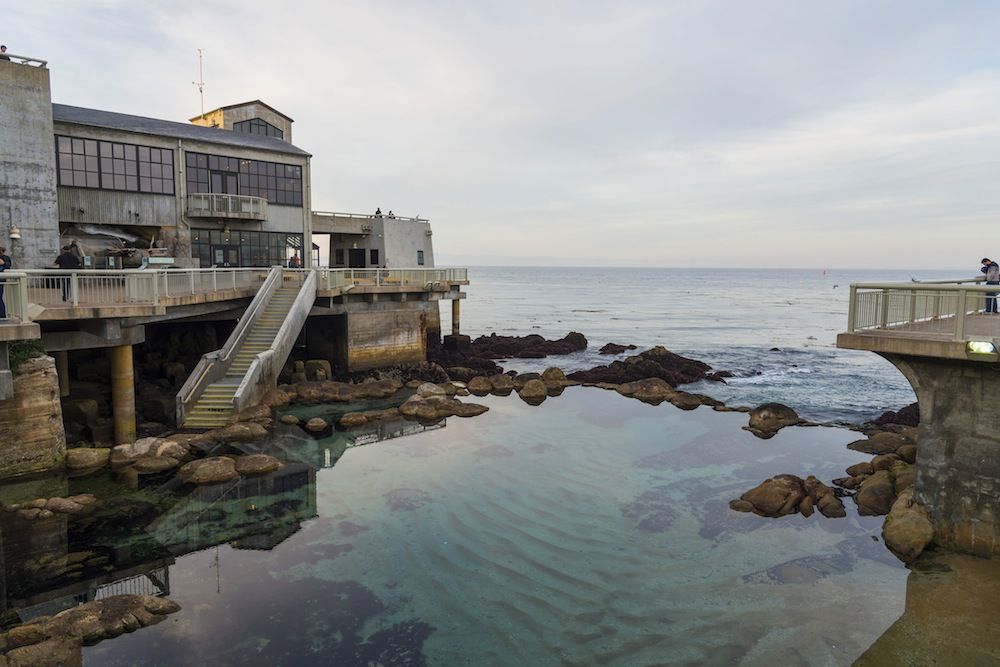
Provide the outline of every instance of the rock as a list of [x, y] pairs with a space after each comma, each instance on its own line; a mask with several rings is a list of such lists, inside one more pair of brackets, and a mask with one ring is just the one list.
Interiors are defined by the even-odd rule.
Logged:
[[916, 463], [917, 451], [917, 445], [908, 444], [907, 445], [903, 445], [898, 448], [895, 453], [903, 460], [908, 463], [912, 464]]
[[908, 464], [903, 461], [896, 461], [889, 470], [891, 476], [893, 481], [893, 490], [898, 495], [903, 491], [910, 488], [915, 483], [916, 469], [916, 465], [912, 464]]
[[673, 387], [703, 379], [711, 369], [707, 364], [672, 353], [662, 346], [658, 346], [639, 354], [585, 371], [576, 371], [569, 374], [568, 379], [579, 382], [596, 383], [603, 382], [621, 384], [649, 378], [660, 378]]
[[832, 489], [824, 484], [814, 476], [809, 475], [803, 483], [803, 485], [812, 503], [825, 517], [832, 518], [846, 517], [846, 511], [842, 502], [836, 495]]
[[915, 402], [899, 410], [898, 412], [888, 411], [884, 413], [872, 422], [874, 425], [884, 426], [890, 424], [896, 424], [913, 427], [918, 426], [920, 417], [918, 404]]
[[523, 373], [518, 375], [513, 378], [513, 383], [515, 391], [520, 391], [529, 380], [540, 380], [542, 376], [538, 373], [532, 372], [530, 373]]
[[671, 404], [683, 410], [693, 410], [701, 406], [703, 403], [702, 397], [682, 391], [676, 391], [668, 400]]
[[356, 428], [364, 425], [367, 421], [366, 416], [361, 412], [352, 412], [344, 414], [338, 421], [338, 423], [341, 427], [348, 428]]
[[674, 396], [677, 392], [666, 381], [660, 378], [653, 377], [617, 385], [616, 391], [622, 395], [634, 398], [650, 404], [657, 405]]
[[478, 370], [460, 366], [454, 366], [447, 368], [447, 375], [454, 381], [468, 382], [470, 380], [480, 374]]
[[179, 465], [179, 460], [170, 456], [154, 456], [138, 459], [132, 465], [132, 469], [141, 474], [153, 474], [162, 472], [173, 469]]
[[89, 425], [97, 423], [99, 416], [99, 409], [97, 401], [91, 398], [74, 398], [62, 400], [62, 412], [64, 420], [76, 422]]
[[882, 533], [885, 544], [899, 559], [908, 564], [914, 561], [932, 541], [934, 537], [934, 530], [928, 512], [914, 500], [912, 490], [908, 489], [901, 493], [893, 504], [883, 525]]
[[323, 418], [318, 417], [311, 418], [305, 423], [304, 428], [311, 433], [318, 434], [323, 432], [329, 429], [329, 425]]
[[332, 371], [330, 362], [324, 359], [307, 360], [304, 365], [304, 371], [308, 380], [326, 380], [332, 377]]
[[183, 384], [187, 376], [187, 372], [183, 363], [177, 362], [168, 362], [163, 365], [163, 373], [166, 378], [170, 380], [173, 387], [178, 388]]
[[803, 422], [793, 409], [780, 403], [768, 403], [759, 406], [750, 411], [747, 429], [756, 436], [765, 439], [772, 438], [782, 427], [799, 424]]
[[463, 334], [448, 334], [443, 337], [442, 344], [444, 349], [453, 351], [466, 350], [471, 347], [471, 337]]
[[469, 417], [478, 415], [489, 410], [486, 406], [462, 403], [456, 399], [438, 396], [425, 398], [414, 395], [400, 406], [398, 410], [399, 414], [405, 417], [426, 422], [434, 422], [450, 416]]
[[513, 379], [510, 376], [502, 374], [498, 374], [490, 377], [489, 379], [492, 389], [492, 393], [503, 396], [509, 395], [514, 389]]
[[606, 355], [615, 355], [624, 353], [624, 352], [637, 349], [636, 345], [624, 345], [613, 343], [607, 343], [599, 349], [599, 354]]
[[253, 454], [243, 455], [236, 458], [234, 463], [236, 472], [240, 475], [245, 476], [255, 476], [268, 474], [283, 468], [283, 463], [275, 457], [265, 454], [257, 453]]
[[318, 381], [300, 382], [294, 386], [294, 390], [297, 402], [309, 404], [322, 404], [340, 402], [354, 402], [366, 399], [377, 398], [386, 398], [393, 395], [403, 387], [403, 383], [395, 378], [378, 379], [354, 384], [330, 381]]
[[66, 465], [67, 469], [73, 471], [103, 467], [108, 464], [111, 450], [107, 448], [74, 448], [66, 450]]
[[814, 501], [812, 497], [808, 495], [806, 495], [799, 504], [799, 512], [805, 517], [811, 517], [815, 510]]
[[406, 382], [404, 386], [408, 389], [416, 390], [419, 387], [425, 382], [421, 380], [414, 379]]
[[[778, 517], [794, 513], [798, 511], [799, 504], [806, 494], [802, 479], [796, 476], [784, 474], [770, 478], [742, 495], [740, 500], [749, 503], [752, 507], [751, 511], [759, 515], [769, 517]], [[747, 507], [742, 502], [738, 507]], [[731, 503], [732, 509], [738, 509]]]
[[235, 468], [235, 464], [232, 458], [216, 456], [189, 462], [179, 469], [178, 474], [184, 482], [199, 485], [217, 484], [234, 479], [239, 476]]
[[895, 499], [893, 482], [889, 472], [881, 469], [865, 479], [860, 485], [854, 498], [859, 510], [859, 514], [867, 516], [878, 515], [884, 515], [888, 513]]
[[143, 457], [155, 455], [155, 451], [160, 445], [171, 441], [162, 438], [152, 437], [137, 439], [134, 443], [118, 445], [112, 448], [110, 458], [112, 465], [121, 465], [133, 462]]
[[545, 401], [548, 396], [548, 389], [545, 384], [541, 379], [532, 379], [527, 381], [518, 393], [519, 397], [525, 402], [531, 405], [538, 405]]
[[208, 431], [196, 436], [189, 441], [193, 444], [221, 443], [225, 444], [230, 443], [253, 442], [265, 438], [268, 433], [266, 427], [254, 422], [242, 422], [236, 424], [232, 424], [223, 428]]
[[871, 461], [871, 464], [873, 471], [884, 470], [889, 470], [896, 461], [902, 461], [900, 457], [893, 453], [888, 454], [876, 455]]
[[60, 498], [56, 497], [50, 499], [46, 502], [45, 509], [51, 512], [55, 513], [75, 515], [83, 511], [85, 506], [75, 502], [66, 498]]
[[837, 486], [845, 489], [852, 490], [858, 488], [863, 481], [869, 476], [867, 475], [856, 476], [833, 479], [832, 483]]
[[283, 424], [290, 425], [296, 425], [300, 423], [300, 419], [293, 414], [287, 414], [280, 417], [279, 421]]
[[260, 404], [272, 409], [278, 409], [287, 406], [292, 400], [292, 396], [286, 391], [280, 388], [275, 388], [268, 391], [261, 399]]
[[851, 476], [869, 475], [873, 473], [874, 469], [871, 462], [862, 462], [851, 466], [846, 469], [846, 472]]
[[435, 384], [427, 382], [424, 382], [416, 390], [417, 395], [425, 398], [433, 396], [445, 396], [446, 392], [442, 388]]
[[467, 389], [473, 394], [477, 396], [484, 396], [488, 394], [492, 391], [492, 383], [488, 378], [481, 376], [476, 376], [467, 382]]
[[245, 409], [233, 416], [230, 420], [230, 424], [245, 422], [255, 422], [265, 426], [265, 428], [272, 423], [272, 408], [266, 405], [259, 403]]
[[546, 385], [559, 384], [564, 385], [573, 383], [569, 381], [564, 372], [559, 367], [549, 367], [544, 370], [541, 375], [541, 378]]
[[911, 443], [906, 436], [891, 432], [878, 432], [873, 434], [866, 439], [855, 441], [847, 445], [848, 449], [874, 455], [879, 455], [893, 453], [900, 447]]

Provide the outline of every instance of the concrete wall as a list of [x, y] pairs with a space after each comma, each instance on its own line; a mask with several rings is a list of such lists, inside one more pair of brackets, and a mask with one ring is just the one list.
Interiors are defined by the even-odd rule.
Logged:
[[921, 357], [885, 355], [907, 378], [915, 390], [920, 407], [919, 444], [915, 498], [929, 510], [935, 526], [935, 542], [947, 548], [986, 557], [1000, 557], [1000, 399], [1000, 365], [973, 361], [939, 360]]
[[[348, 250], [355, 246], [365, 250], [365, 266], [373, 268], [383, 267], [390, 268], [418, 268], [418, 251], [424, 251], [424, 268], [434, 267], [433, 246], [429, 223], [374, 218], [364, 222], [365, 226], [370, 225], [371, 231], [364, 234], [355, 234], [335, 233], [331, 235], [330, 267], [348, 267], [349, 255]], [[339, 248], [344, 250], [343, 263], [337, 263], [335, 251]], [[378, 249], [378, 263], [371, 262], [371, 249]]]
[[59, 386], [54, 360], [50, 357], [40, 357], [23, 362], [14, 379], [14, 398], [0, 402], [0, 478], [64, 468], [65, 455], [65, 436], [62, 418]]
[[[0, 245], [5, 246], [15, 262], [15, 269], [50, 265], [57, 255], [58, 237], [55, 159], [49, 69], [0, 60]], [[21, 240], [11, 240], [8, 233], [11, 223], [20, 228]]]
[[398, 303], [393, 308], [375, 309], [379, 304], [373, 304], [373, 310], [366, 313], [353, 313], [346, 315], [346, 330], [339, 341], [338, 366], [345, 367], [350, 372], [391, 365], [426, 361], [427, 344], [426, 333], [428, 315], [426, 303], [414, 303], [405, 309]]

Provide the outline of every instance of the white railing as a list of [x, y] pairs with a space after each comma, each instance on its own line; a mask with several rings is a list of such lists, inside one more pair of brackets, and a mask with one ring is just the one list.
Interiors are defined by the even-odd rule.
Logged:
[[2, 54], [12, 62], [16, 62], [20, 64], [29, 65], [43, 68], [47, 66], [47, 61], [31, 57], [19, 55], [8, 52]]
[[952, 281], [948, 283], [871, 283], [851, 285], [849, 311], [848, 332], [913, 328], [920, 323], [940, 321], [944, 324], [942, 331], [950, 333], [954, 341], [966, 341], [966, 318], [985, 309], [987, 295], [1000, 295], [1000, 285], [984, 285], [977, 279]]
[[4, 305], [7, 318], [25, 322], [29, 320], [27, 290], [27, 276], [24, 272], [10, 271], [2, 271], [0, 275], [0, 287], [3, 291], [0, 295]]
[[187, 195], [186, 215], [190, 217], [212, 217], [263, 220], [267, 220], [267, 200], [261, 197], [216, 193], [194, 193]]
[[372, 220], [377, 219], [392, 220], [408, 222], [429, 222], [428, 219], [418, 217], [398, 216], [394, 214], [390, 217], [387, 213], [379, 215], [373, 214], [364, 214], [341, 212], [313, 211], [311, 215], [316, 216], [347, 219], [354, 220]]
[[61, 270], [27, 270], [19, 273], [26, 274], [27, 302], [45, 307], [99, 307], [129, 305], [158, 305], [165, 299], [242, 289], [257, 289], [266, 279], [268, 268], [209, 268], [205, 269], [162, 269], [92, 270], [65, 271]]
[[422, 289], [444, 288], [451, 284], [468, 282], [468, 270], [463, 268], [442, 269], [430, 268], [416, 268], [412, 269], [321, 269], [321, 289], [328, 290], [350, 286], [375, 287], [412, 287]]

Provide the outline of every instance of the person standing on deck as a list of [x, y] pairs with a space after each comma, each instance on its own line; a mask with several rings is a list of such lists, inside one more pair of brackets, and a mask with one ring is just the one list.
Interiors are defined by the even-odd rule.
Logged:
[[9, 61], [11, 60], [9, 56], [6, 55], [7, 48], [6, 45], [0, 45], [0, 60], [4, 60]]
[[[985, 277], [985, 281], [987, 285], [1000, 285], [1000, 265], [988, 258], [983, 258], [981, 271]], [[997, 299], [997, 292], [987, 292], [985, 295], [985, 312], [990, 313], [997, 314], [998, 310]]]
[[[12, 260], [9, 255], [6, 254], [6, 248], [1, 246], [0, 247], [0, 273], [13, 269]], [[6, 305], [4, 299], [4, 281], [0, 280], [0, 320], [7, 319]]]
[[[61, 248], [61, 253], [55, 260], [54, 265], [60, 269], [66, 271], [72, 271], [80, 268], [82, 263], [77, 255], [73, 253], [70, 246], [66, 245]], [[62, 296], [62, 301], [66, 303], [70, 281], [70, 276], [64, 276], [59, 278], [61, 284]]]

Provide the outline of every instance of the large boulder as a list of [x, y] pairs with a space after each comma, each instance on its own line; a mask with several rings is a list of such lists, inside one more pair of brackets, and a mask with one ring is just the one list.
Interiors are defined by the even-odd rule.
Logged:
[[895, 499], [895, 495], [893, 481], [889, 471], [885, 470], [879, 470], [862, 481], [854, 498], [860, 514], [868, 516], [877, 515], [884, 515], [889, 512]]
[[425, 398], [433, 396], [446, 396], [446, 391], [436, 384], [425, 382], [417, 387], [416, 391], [417, 395]]
[[245, 476], [255, 476], [268, 474], [283, 468], [283, 463], [275, 457], [266, 454], [256, 453], [239, 456], [235, 459], [234, 464], [236, 472], [240, 475]]
[[307, 379], [314, 381], [322, 381], [331, 379], [332, 375], [332, 371], [330, 362], [324, 359], [314, 359], [305, 362], [304, 367]]
[[831, 488], [823, 483], [814, 476], [809, 475], [803, 483], [805, 489], [811, 500], [811, 505], [820, 511], [820, 513], [829, 518], [837, 518], [846, 516], [846, 511], [842, 502]]
[[657, 405], [671, 398], [676, 394], [676, 390], [665, 380], [656, 377], [652, 377], [621, 384], [617, 386], [616, 391], [624, 396], [631, 397], [653, 405]]
[[179, 468], [178, 474], [184, 482], [199, 485], [206, 485], [222, 483], [240, 477], [232, 458], [218, 456], [192, 461]]
[[484, 396], [488, 394], [492, 391], [492, 383], [489, 378], [481, 376], [476, 376], [467, 382], [467, 389], [473, 394], [477, 396]]
[[322, 417], [313, 417], [306, 421], [304, 428], [309, 432], [315, 434], [321, 434], [329, 429], [329, 424]]
[[803, 423], [802, 421], [793, 409], [780, 403], [768, 403], [759, 406], [750, 411], [747, 429], [759, 438], [766, 439], [773, 437], [782, 427]]
[[912, 489], [907, 489], [901, 493], [892, 506], [883, 526], [883, 539], [887, 547], [903, 562], [908, 564], [915, 560], [932, 541], [934, 537], [934, 530], [928, 512], [914, 500]]
[[738, 511], [751, 511], [761, 516], [772, 517], [784, 516], [798, 512], [800, 503], [807, 495], [802, 479], [794, 475], [782, 474], [768, 479], [742, 495], [739, 500], [735, 500], [730, 503], [731, 508]]
[[501, 374], [490, 376], [489, 380], [492, 388], [492, 393], [503, 396], [509, 395], [514, 389], [514, 384], [513, 379], [509, 375]]
[[168, 456], [155, 456], [138, 459], [131, 466], [134, 471], [141, 474], [154, 474], [173, 469], [179, 465], [179, 459]]
[[894, 453], [900, 448], [906, 445], [912, 445], [913, 443], [911, 439], [905, 435], [899, 433], [884, 431], [871, 434], [868, 438], [849, 443], [847, 446], [851, 450], [874, 455], [880, 455]]
[[211, 430], [197, 435], [188, 440], [189, 444], [202, 445], [216, 443], [228, 444], [254, 442], [265, 438], [268, 434], [267, 428], [255, 422], [242, 422], [240, 423], [232, 424], [220, 429]]
[[111, 450], [107, 448], [72, 448], [66, 450], [66, 468], [71, 471], [75, 471], [95, 469], [102, 467], [108, 464]]
[[636, 346], [631, 344], [625, 345], [613, 343], [607, 343], [599, 349], [599, 354], [606, 355], [617, 355], [637, 348]]
[[884, 426], [894, 424], [914, 427], [918, 425], [920, 420], [919, 408], [918, 404], [914, 402], [897, 411], [887, 411], [873, 421], [872, 423], [879, 426]]
[[537, 406], [544, 402], [548, 396], [548, 389], [545, 383], [540, 379], [531, 379], [525, 383], [523, 387], [518, 392], [519, 397], [525, 402], [531, 405]]
[[440, 396], [424, 398], [418, 395], [414, 395], [401, 405], [398, 410], [399, 414], [407, 418], [414, 419], [424, 422], [435, 422], [450, 416], [469, 417], [478, 415], [489, 410], [486, 406], [468, 403], [463, 403], [457, 399]]

